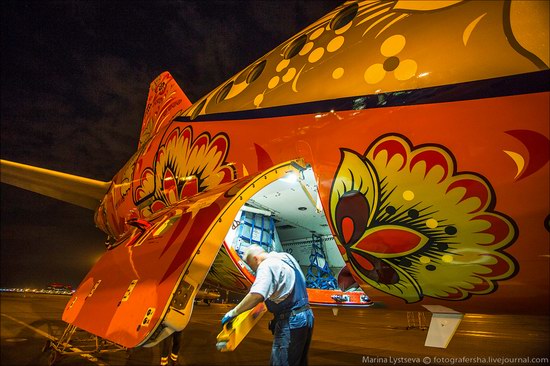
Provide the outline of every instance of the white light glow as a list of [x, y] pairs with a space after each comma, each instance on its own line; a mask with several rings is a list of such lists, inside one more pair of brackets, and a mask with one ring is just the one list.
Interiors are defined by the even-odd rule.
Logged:
[[282, 178], [281, 179], [281, 180], [290, 184], [293, 184], [297, 182], [298, 180], [299, 179], [297, 174], [293, 173], [290, 173], [288, 174]]

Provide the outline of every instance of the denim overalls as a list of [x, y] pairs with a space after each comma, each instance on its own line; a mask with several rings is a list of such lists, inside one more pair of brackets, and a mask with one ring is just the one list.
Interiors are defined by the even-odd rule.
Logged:
[[311, 339], [314, 319], [312, 310], [309, 307], [308, 297], [305, 283], [305, 279], [300, 269], [296, 267], [290, 259], [282, 259], [282, 261], [293, 269], [295, 274], [295, 283], [293, 289], [286, 299], [277, 304], [269, 299], [265, 301], [268, 310], [274, 314], [274, 318], [271, 323], [270, 328], [274, 335], [274, 339], [271, 356], [271, 365], [307, 365], [307, 355]]

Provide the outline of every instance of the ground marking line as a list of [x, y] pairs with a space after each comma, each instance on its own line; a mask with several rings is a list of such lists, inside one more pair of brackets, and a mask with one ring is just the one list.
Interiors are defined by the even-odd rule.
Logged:
[[[54, 342], [56, 342], [59, 340], [57, 338], [41, 330], [23, 322], [6, 314], [2, 313], [1, 316], [5, 317], [19, 324], [32, 330], [42, 336], [49, 339]], [[101, 361], [89, 354], [83, 353], [79, 353], [78, 355], [89, 360], [90, 361], [95, 363], [100, 366], [109, 366], [109, 365]], [[78, 348], [66, 343], [71, 351], [76, 352], [84, 352]]]

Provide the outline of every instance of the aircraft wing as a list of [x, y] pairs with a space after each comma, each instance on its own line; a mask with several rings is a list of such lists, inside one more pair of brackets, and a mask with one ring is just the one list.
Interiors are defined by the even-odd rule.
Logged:
[[91, 179], [50, 170], [0, 159], [0, 172], [1, 182], [15, 186], [86, 208], [95, 210], [105, 195], [111, 183]]
[[186, 326], [192, 311], [193, 301], [202, 284], [239, 209], [258, 190], [294, 169], [289, 163], [279, 165], [259, 175], [244, 177], [190, 197], [144, 220], [128, 221], [134, 228], [98, 261], [82, 282], [67, 305], [62, 318], [65, 322], [126, 347], [153, 346], [173, 332], [181, 330]]

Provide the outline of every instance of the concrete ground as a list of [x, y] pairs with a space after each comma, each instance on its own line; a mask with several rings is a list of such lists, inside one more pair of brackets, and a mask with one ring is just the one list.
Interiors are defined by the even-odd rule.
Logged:
[[[335, 318], [329, 308], [314, 308], [315, 326], [309, 359], [309, 365], [486, 365], [529, 365], [548, 364], [550, 337], [549, 316], [523, 316], [467, 314], [447, 349], [424, 347], [426, 331], [416, 328], [408, 329], [407, 312], [375, 308], [364, 309], [343, 308]], [[1, 304], [1, 332], [0, 365], [48, 365], [50, 352], [41, 352], [46, 340], [59, 338], [67, 325], [60, 320], [63, 309], [69, 298], [65, 296], [8, 294], [4, 293], [0, 296]], [[187, 365], [268, 365], [272, 339], [267, 324], [271, 316], [267, 313], [235, 352], [220, 353], [215, 349], [216, 336], [220, 329], [220, 319], [232, 306], [216, 304], [196, 304], [189, 326], [184, 331], [179, 364]], [[55, 361], [59, 365], [159, 365], [159, 347], [95, 355], [69, 355]], [[429, 325], [431, 314], [421, 313]], [[410, 314], [418, 318], [418, 313]]]

